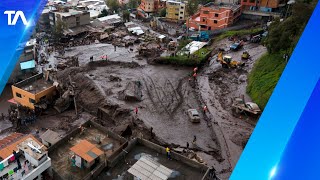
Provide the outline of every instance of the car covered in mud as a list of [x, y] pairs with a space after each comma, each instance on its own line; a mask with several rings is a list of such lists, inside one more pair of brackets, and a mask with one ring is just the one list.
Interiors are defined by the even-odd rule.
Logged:
[[200, 121], [200, 117], [198, 111], [195, 109], [189, 109], [188, 108], [187, 113], [191, 122], [195, 123], [199, 123]]
[[259, 107], [256, 103], [250, 102], [245, 102], [243, 97], [241, 98], [235, 98], [233, 102], [233, 107], [236, 111], [236, 113], [250, 113], [254, 115], [262, 114], [261, 113], [261, 111]]

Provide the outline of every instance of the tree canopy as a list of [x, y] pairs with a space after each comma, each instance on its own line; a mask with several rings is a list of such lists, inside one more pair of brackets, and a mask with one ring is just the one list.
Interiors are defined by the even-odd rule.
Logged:
[[119, 4], [118, 0], [105, 0], [107, 5], [110, 9], [110, 11], [114, 12], [118, 12], [119, 8], [120, 8], [120, 4]]
[[281, 23], [279, 19], [277, 19], [270, 25], [269, 30], [269, 34], [265, 41], [265, 45], [270, 53], [275, 53], [281, 51], [288, 51], [291, 53], [298, 41], [313, 11], [314, 5], [309, 3], [303, 2], [296, 2], [292, 7], [292, 15], [283, 21]]

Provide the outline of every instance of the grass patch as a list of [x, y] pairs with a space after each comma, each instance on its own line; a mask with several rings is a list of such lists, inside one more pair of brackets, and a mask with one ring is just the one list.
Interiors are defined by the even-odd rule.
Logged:
[[179, 43], [178, 48], [177, 46], [178, 51], [185, 47], [185, 46], [191, 42], [193, 41], [190, 39], [186, 39], [179, 41]]
[[246, 90], [254, 102], [255, 102], [259, 105], [261, 109], [264, 109], [282, 73], [286, 65], [286, 63], [284, 59], [283, 58], [283, 53], [269, 54], [267, 53], [261, 57], [255, 64], [253, 69], [249, 75], [248, 78], [248, 85]]
[[227, 31], [223, 33], [217, 37], [216, 38], [217, 41], [221, 40], [228, 37], [235, 36], [241, 36], [253, 34], [257, 33], [263, 30], [262, 28], [256, 28], [252, 29], [248, 29], [233, 31]]
[[180, 55], [164, 57], [161, 58], [161, 62], [158, 63], [169, 64], [170, 64], [186, 66], [197, 66], [203, 63], [207, 60], [211, 53], [211, 52], [212, 51], [207, 48], [203, 48], [199, 50], [198, 50], [188, 57], [188, 55]]

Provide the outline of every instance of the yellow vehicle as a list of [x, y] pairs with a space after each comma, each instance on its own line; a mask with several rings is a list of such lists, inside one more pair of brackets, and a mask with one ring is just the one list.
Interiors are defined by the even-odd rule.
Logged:
[[250, 54], [246, 51], [244, 51], [241, 57], [242, 59], [246, 60], [250, 58]]
[[218, 53], [217, 61], [220, 62], [223, 68], [235, 68], [244, 66], [244, 63], [238, 61], [232, 60], [232, 57], [230, 56], [223, 56], [223, 53], [221, 52]]

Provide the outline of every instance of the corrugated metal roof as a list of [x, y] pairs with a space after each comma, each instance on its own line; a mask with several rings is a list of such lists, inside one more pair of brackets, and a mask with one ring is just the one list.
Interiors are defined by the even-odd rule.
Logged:
[[146, 156], [143, 156], [127, 171], [136, 177], [137, 177], [143, 180], [166, 180], [169, 178], [173, 171], [164, 166], [152, 159]]
[[72, 151], [77, 155], [84, 159], [85, 160], [90, 163], [91, 162], [95, 159], [94, 153], [96, 156], [97, 157], [103, 154], [103, 152], [99, 149], [93, 144], [92, 144], [86, 140], [82, 140], [81, 142], [69, 149]]

